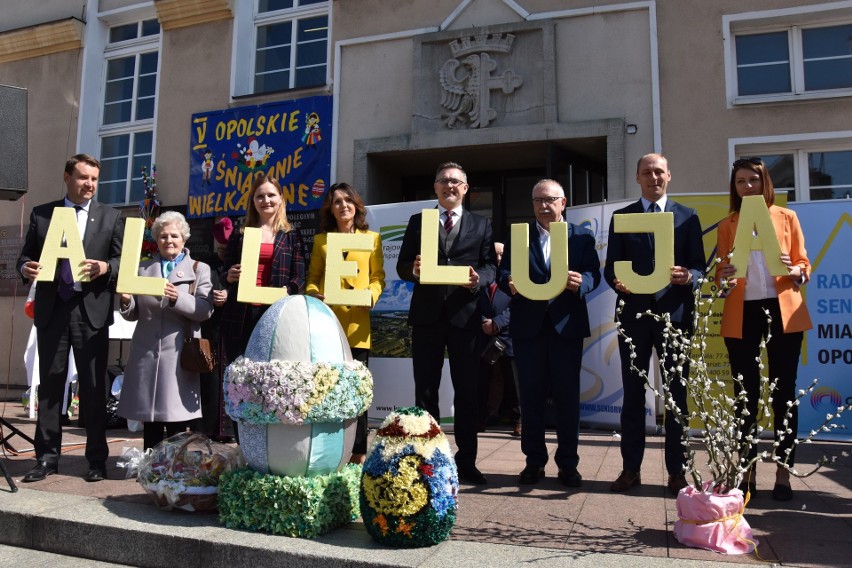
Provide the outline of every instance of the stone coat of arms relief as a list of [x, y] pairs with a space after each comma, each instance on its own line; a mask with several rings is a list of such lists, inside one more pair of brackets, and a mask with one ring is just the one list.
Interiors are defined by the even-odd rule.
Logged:
[[453, 57], [445, 62], [440, 69], [440, 80], [442, 88], [441, 106], [449, 112], [442, 113], [442, 119], [446, 119], [446, 127], [453, 128], [460, 126], [470, 128], [486, 128], [497, 115], [497, 111], [490, 107], [491, 90], [499, 89], [508, 96], [523, 85], [523, 79], [509, 69], [498, 75], [494, 75], [498, 62], [490, 54], [510, 54], [515, 36], [508, 34], [484, 34], [454, 40], [449, 44]]

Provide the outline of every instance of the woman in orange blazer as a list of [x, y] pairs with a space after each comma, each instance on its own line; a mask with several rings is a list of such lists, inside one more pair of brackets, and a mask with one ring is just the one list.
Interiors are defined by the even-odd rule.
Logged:
[[[315, 235], [308, 273], [306, 293], [323, 300], [326, 263], [328, 232], [353, 233], [367, 234], [373, 237], [372, 251], [350, 251], [345, 254], [345, 260], [358, 262], [358, 277], [343, 279], [343, 286], [359, 290], [369, 289], [372, 297], [372, 307], [377, 303], [385, 285], [381, 237], [378, 233], [367, 230], [366, 211], [363, 201], [356, 191], [347, 183], [339, 183], [331, 186], [320, 210], [320, 232]], [[354, 359], [367, 364], [371, 343], [369, 307], [333, 305], [331, 309], [336, 314], [347, 337]], [[358, 418], [356, 434], [351, 461], [355, 463], [363, 463], [367, 448], [367, 412]]]
[[[720, 222], [717, 231], [717, 254], [723, 258], [716, 270], [716, 279], [727, 292], [722, 316], [721, 333], [725, 342], [733, 375], [742, 375], [742, 387], [748, 394], [746, 405], [749, 414], [744, 416], [743, 437], [750, 433], [757, 418], [760, 387], [760, 373], [759, 362], [761, 341], [771, 335], [766, 345], [770, 380], [778, 380], [776, 391], [771, 398], [775, 432], [791, 430], [780, 442], [776, 455], [789, 466], [794, 465], [795, 447], [794, 442], [798, 424], [798, 406], [789, 408], [791, 415], [786, 425], [787, 401], [795, 401], [797, 372], [804, 332], [813, 327], [800, 289], [810, 278], [810, 265], [805, 248], [803, 232], [794, 211], [774, 205], [775, 193], [770, 176], [762, 160], [758, 158], [736, 160], [733, 164], [730, 182], [730, 215]], [[770, 276], [763, 251], [750, 251], [747, 272], [748, 278], [733, 279], [736, 269], [726, 257], [732, 251], [743, 196], [763, 195], [782, 251], [780, 259], [787, 268], [788, 276]], [[786, 501], [793, 497], [788, 470], [779, 464], [776, 471], [776, 482], [771, 495], [775, 500]], [[740, 487], [744, 490], [755, 491], [755, 473], [753, 465]], [[757, 454], [755, 443], [746, 459], [750, 462]], [[764, 309], [769, 312], [771, 323], [767, 319]]]

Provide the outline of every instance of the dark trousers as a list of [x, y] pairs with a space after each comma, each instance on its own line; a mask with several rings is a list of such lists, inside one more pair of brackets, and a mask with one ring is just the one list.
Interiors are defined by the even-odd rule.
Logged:
[[538, 335], [532, 338], [513, 338], [513, 348], [519, 374], [519, 384], [522, 422], [521, 448], [526, 457], [526, 464], [532, 466], [544, 466], [548, 460], [548, 453], [545, 441], [545, 426], [546, 405], [548, 394], [553, 397], [556, 407], [556, 429], [558, 445], [554, 460], [560, 469], [575, 469], [579, 462], [578, 452], [580, 412], [579, 408], [580, 388], [580, 374], [583, 345], [583, 338], [568, 338], [559, 336], [547, 320]]
[[[495, 417], [500, 418], [504, 410], [510, 411], [513, 424], [519, 424], [521, 415], [518, 387], [518, 375], [515, 361], [513, 356], [503, 355], [492, 365], [480, 357], [478, 394], [479, 400], [479, 423], [483, 424], [490, 418]], [[484, 348], [485, 343], [480, 340], [482, 344], [479, 348], [480, 353]]]
[[[623, 398], [621, 417], [621, 453], [623, 461], [623, 469], [639, 473], [644, 456], [645, 444], [645, 418], [646, 414], [645, 397], [646, 386], [644, 378], [630, 369], [630, 351], [623, 337], [619, 335], [618, 340], [622, 374]], [[635, 348], [636, 357], [634, 361], [635, 366], [648, 373], [653, 348], [661, 358], [663, 351], [663, 339], [664, 323], [656, 321], [649, 317], [642, 317], [638, 319], [629, 318], [622, 321], [624, 331], [630, 337]], [[675, 418], [673, 413], [667, 408], [665, 412], [665, 456], [666, 468], [669, 474], [683, 474], [682, 468], [686, 461], [682, 439], [683, 429]], [[686, 389], [675, 376], [670, 383], [671, 394], [678, 407], [687, 413]], [[673, 365], [671, 347], [668, 347], [668, 360], [659, 362], [668, 368]], [[683, 362], [683, 377], [689, 377], [689, 363]], [[689, 326], [672, 323], [674, 327], [691, 331]]]
[[104, 467], [109, 453], [106, 437], [108, 382], [106, 373], [108, 353], [108, 328], [94, 329], [87, 321], [82, 304], [82, 294], [77, 293], [67, 301], [56, 300], [53, 313], [48, 326], [38, 329], [37, 338], [39, 357], [40, 383], [38, 389], [39, 408], [35, 436], [36, 459], [56, 465], [61, 454], [63, 401], [68, 370], [69, 351], [73, 349], [78, 376], [78, 393], [81, 401], [80, 409], [87, 436], [85, 455], [91, 466]]
[[445, 347], [448, 354], [451, 377], [454, 389], [454, 434], [457, 447], [456, 462], [461, 467], [475, 466], [477, 451], [477, 438], [478, 420], [477, 388], [479, 369], [479, 358], [475, 348], [479, 329], [459, 328], [451, 326], [444, 315], [436, 324], [413, 326], [412, 333], [413, 368], [415, 387], [415, 404], [430, 413], [436, 420], [440, 421], [439, 402], [438, 398]]
[[[758, 405], [761, 375], [758, 361], [761, 341], [771, 332], [771, 339], [767, 342], [768, 376], [771, 381], [778, 379], [776, 390], [772, 395], [772, 410], [775, 432], [791, 429], [792, 434], [786, 434], [780, 442], [776, 454], [784, 461], [787, 455], [786, 450], [790, 450], [788, 465], [794, 465], [794, 443], [798, 426], [798, 406], [794, 405], [789, 409], [791, 416], [787, 419], [787, 401], [795, 401], [797, 373], [804, 332], [784, 333], [779, 304], [776, 299], [744, 301], [742, 339], [725, 338], [726, 345], [733, 376], [742, 375], [742, 387], [734, 382], [737, 395], [744, 388], [748, 396], [746, 405], [749, 415], [742, 416], [741, 408], [738, 415], [744, 419], [743, 435], [750, 433], [758, 417]], [[753, 459], [757, 454], [757, 444], [753, 444], [747, 459]], [[770, 326], [764, 309], [768, 310], [772, 320]], [[782, 424], [786, 418], [789, 424]]]
[[[353, 454], [367, 454], [368, 422], [368, 414], [366, 410], [363, 414], [358, 417], [356, 425], [356, 433], [352, 451]], [[367, 365], [369, 360], [369, 349], [361, 348], [351, 348], [353, 359]]]

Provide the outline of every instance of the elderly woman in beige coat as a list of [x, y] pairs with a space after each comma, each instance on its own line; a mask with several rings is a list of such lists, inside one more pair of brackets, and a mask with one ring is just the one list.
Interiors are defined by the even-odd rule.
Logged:
[[[125, 294], [120, 295], [120, 313], [127, 321], [137, 321], [124, 378], [118, 411], [120, 416], [144, 423], [144, 449], [153, 447], [165, 438], [183, 431], [189, 426], [188, 422], [201, 417], [199, 374], [182, 370], [179, 361], [180, 352], [189, 322], [193, 336], [200, 337], [200, 323], [210, 318], [213, 311], [210, 269], [208, 265], [193, 260], [184, 246], [190, 235], [189, 227], [182, 214], [172, 211], [161, 214], [153, 223], [151, 232], [158, 245], [158, 252], [152, 260], [140, 263], [138, 275], [148, 277], [166, 277], [164, 296], [131, 295]], [[190, 295], [189, 290], [194, 281], [196, 285], [194, 294]]]

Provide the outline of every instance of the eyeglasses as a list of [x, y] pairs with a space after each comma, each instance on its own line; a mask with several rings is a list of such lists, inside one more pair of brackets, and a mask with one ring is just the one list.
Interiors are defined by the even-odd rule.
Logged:
[[758, 157], [753, 157], [751, 158], [742, 158], [734, 161], [732, 165], [734, 169], [744, 166], [749, 163], [758, 166], [765, 165], [762, 159]]
[[459, 186], [467, 183], [466, 181], [454, 178], [440, 178], [435, 181], [435, 183], [443, 185], [452, 186]]
[[549, 205], [560, 199], [564, 198], [560, 196], [549, 196], [546, 197], [533, 198], [533, 204], [540, 205], [547, 204]]

